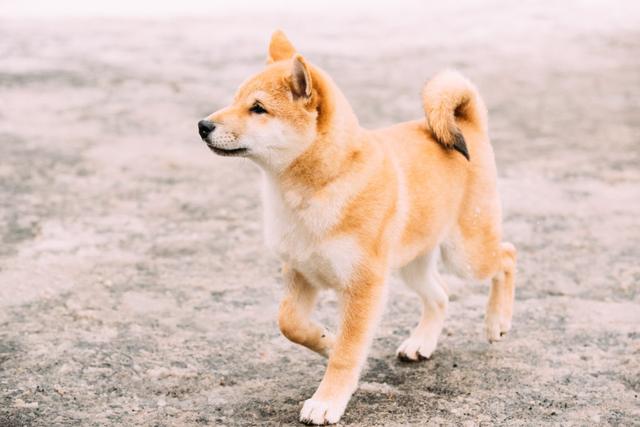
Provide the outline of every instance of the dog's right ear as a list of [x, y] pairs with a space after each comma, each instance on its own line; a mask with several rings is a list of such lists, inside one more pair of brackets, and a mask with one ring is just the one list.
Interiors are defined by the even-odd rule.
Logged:
[[312, 91], [312, 85], [311, 76], [306, 62], [302, 56], [297, 53], [293, 59], [293, 63], [291, 79], [291, 88], [294, 99], [303, 99], [307, 100], [311, 97]]
[[285, 35], [283, 31], [277, 29], [272, 35], [269, 47], [269, 53], [267, 63], [272, 63], [277, 61], [291, 59], [296, 52], [295, 48]]

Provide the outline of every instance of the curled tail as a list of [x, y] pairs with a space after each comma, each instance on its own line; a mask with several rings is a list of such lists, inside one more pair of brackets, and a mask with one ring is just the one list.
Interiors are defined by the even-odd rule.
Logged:
[[428, 125], [436, 141], [446, 148], [457, 150], [469, 160], [469, 152], [463, 135], [455, 120], [463, 120], [475, 127], [483, 133], [487, 132], [487, 118], [486, 108], [475, 87], [472, 83], [458, 72], [448, 70], [438, 74], [425, 85], [422, 92], [423, 103]]

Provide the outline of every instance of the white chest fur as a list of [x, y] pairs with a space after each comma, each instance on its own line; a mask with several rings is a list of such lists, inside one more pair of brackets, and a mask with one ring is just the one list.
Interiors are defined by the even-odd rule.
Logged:
[[303, 200], [299, 194], [292, 190], [284, 194], [274, 177], [264, 172], [262, 184], [265, 241], [268, 248], [293, 268], [302, 273], [314, 286], [338, 288], [348, 284], [361, 257], [361, 250], [355, 238], [345, 235], [328, 237], [328, 232], [339, 219], [346, 200]]

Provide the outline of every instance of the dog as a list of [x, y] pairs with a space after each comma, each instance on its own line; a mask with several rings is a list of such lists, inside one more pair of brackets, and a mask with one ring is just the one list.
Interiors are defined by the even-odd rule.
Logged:
[[[409, 363], [430, 358], [437, 345], [448, 306], [447, 288], [436, 269], [438, 259], [459, 275], [476, 280], [491, 280], [485, 319], [486, 336], [490, 342], [498, 341], [511, 327], [517, 250], [501, 238], [501, 211], [494, 154], [488, 137], [486, 109], [475, 87], [457, 71], [442, 71], [425, 85], [422, 94], [425, 118], [377, 130], [362, 129], [346, 98], [327, 73], [301, 56], [282, 31], [276, 31], [271, 37], [266, 68], [242, 84], [230, 105], [197, 122], [199, 135], [213, 152], [222, 156], [247, 157], [261, 168], [266, 245], [282, 259], [286, 292], [279, 309], [278, 323], [283, 336], [328, 358], [326, 372], [316, 392], [302, 405], [300, 421], [311, 425], [338, 423], [356, 387], [387, 292], [387, 277], [394, 268], [422, 302], [422, 313], [417, 326], [397, 349], [397, 357]], [[340, 328], [335, 335], [310, 319], [318, 292], [329, 288], [336, 292], [340, 301]]]

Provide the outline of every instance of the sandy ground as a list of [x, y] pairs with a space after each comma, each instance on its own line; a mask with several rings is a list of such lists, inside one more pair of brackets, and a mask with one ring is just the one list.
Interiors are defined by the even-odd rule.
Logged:
[[[368, 426], [439, 424], [472, 425], [640, 425], [640, 14], [634, 2], [540, 3], [494, 2], [459, 7], [341, 13], [234, 14], [175, 19], [0, 19], [0, 426], [295, 425], [302, 400], [310, 397], [322, 376], [325, 360], [284, 340], [276, 326], [276, 308], [282, 291], [277, 262], [262, 246], [257, 169], [246, 160], [215, 158], [196, 136], [196, 120], [227, 103], [241, 80], [262, 67], [268, 36], [275, 26], [283, 26], [309, 59], [328, 70], [345, 91], [365, 126], [376, 127], [422, 115], [418, 91], [428, 76], [445, 67], [457, 67], [477, 83], [488, 105], [504, 203], [506, 237], [520, 249], [520, 262], [514, 329], [506, 341], [489, 346], [481, 333], [487, 286], [449, 277], [452, 304], [440, 345], [432, 360], [416, 365], [397, 362], [392, 353], [418, 319], [419, 303], [393, 276], [387, 311], [374, 341], [360, 388], [351, 402], [341, 424]], [[335, 299], [327, 294], [317, 317], [334, 327]]]

